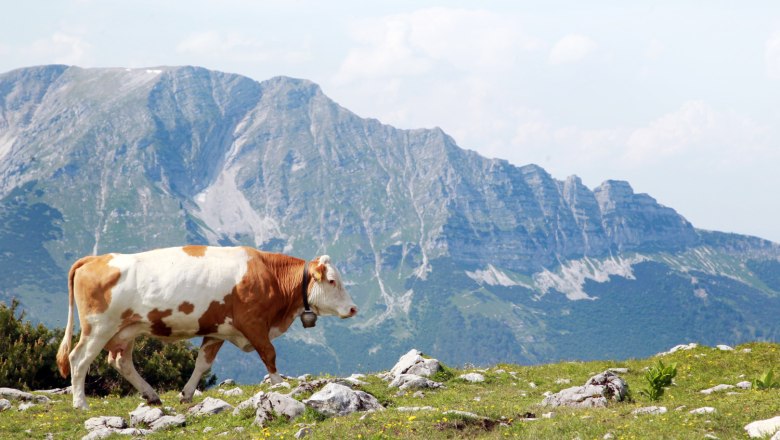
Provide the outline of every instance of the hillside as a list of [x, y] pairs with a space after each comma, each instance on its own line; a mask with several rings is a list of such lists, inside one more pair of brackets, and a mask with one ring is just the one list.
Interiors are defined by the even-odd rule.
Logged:
[[[411, 343], [451, 364], [511, 362], [524, 363], [646, 356], [689, 339], [711, 344], [780, 339], [780, 323], [772, 311], [780, 309], [780, 245], [757, 238], [698, 229], [670, 207], [664, 206], [649, 195], [635, 193], [628, 182], [609, 180], [591, 189], [574, 176], [558, 180], [536, 164], [518, 166], [462, 149], [441, 129], [402, 130], [354, 114], [331, 100], [313, 82], [281, 76], [260, 82], [245, 77], [193, 67], [87, 69], [56, 65], [19, 69], [0, 75], [0, 276], [5, 280], [2, 297], [19, 297], [29, 316], [50, 326], [64, 326], [66, 315], [66, 274], [70, 264], [82, 255], [142, 250], [178, 244], [242, 244], [307, 258], [328, 252], [344, 275], [361, 314], [350, 321], [326, 320], [309, 332], [297, 326], [277, 341], [280, 371], [294, 375], [307, 371], [343, 374], [356, 369], [379, 369]], [[252, 384], [264, 371], [257, 357], [243, 355], [227, 347], [216, 364], [217, 374]]]
[[[325, 417], [310, 407], [291, 422], [279, 416], [262, 426], [253, 425], [254, 410], [242, 410], [235, 416], [230, 409], [214, 416], [188, 414], [189, 408], [210, 398], [221, 399], [235, 407], [259, 391], [270, 392], [268, 384], [235, 386], [228, 385], [208, 390], [190, 405], [179, 404], [174, 391], [162, 395], [167, 412], [183, 415], [184, 425], [159, 430], [144, 437], [152, 439], [209, 436], [227, 433], [230, 438], [290, 438], [303, 428], [311, 428], [307, 438], [495, 438], [515, 437], [530, 438], [659, 438], [678, 439], [701, 438], [746, 438], [745, 424], [780, 415], [777, 403], [780, 389], [756, 390], [736, 387], [707, 394], [700, 392], [720, 384], [732, 385], [759, 377], [770, 367], [780, 362], [780, 344], [752, 343], [739, 346], [730, 351], [701, 346], [658, 357], [620, 361], [568, 362], [534, 366], [500, 364], [482, 368], [446, 369], [430, 377], [443, 383], [443, 388], [399, 391], [374, 374], [366, 374], [354, 388], [375, 396], [386, 409], [368, 413], [360, 411], [345, 416]], [[136, 397], [90, 398], [91, 409], [86, 412], [70, 408], [70, 395], [50, 395], [51, 403], [37, 404], [23, 411], [10, 409], [0, 414], [0, 429], [6, 438], [43, 438], [50, 434], [55, 438], [79, 438], [88, 434], [83, 422], [95, 416], [118, 416], [128, 421], [141, 401]], [[618, 375], [628, 383], [633, 400], [609, 403], [606, 408], [541, 407], [545, 394], [582, 384], [591, 376], [609, 368], [620, 369]], [[660, 358], [665, 364], [676, 363], [678, 372], [673, 384], [658, 401], [651, 401], [638, 391], [645, 386], [643, 378], [645, 368], [656, 364]], [[650, 406], [665, 407], [667, 412], [659, 414], [638, 414], [633, 411]], [[473, 383], [460, 378], [463, 373], [481, 373], [486, 380]], [[290, 388], [277, 389], [282, 394], [294, 393], [303, 380], [290, 378]], [[301, 402], [320, 388], [321, 384], [295, 397]], [[477, 420], [462, 414], [445, 413], [451, 409], [475, 414]], [[307, 382], [314, 385], [320, 378], [308, 377]]]

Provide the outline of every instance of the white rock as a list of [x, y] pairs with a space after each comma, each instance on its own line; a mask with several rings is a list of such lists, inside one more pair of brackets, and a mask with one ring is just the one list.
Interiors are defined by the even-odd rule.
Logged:
[[439, 371], [441, 368], [439, 361], [435, 359], [426, 359], [422, 357], [422, 353], [418, 350], [412, 349], [400, 358], [393, 368], [389, 371], [392, 377], [396, 377], [402, 374], [413, 374], [424, 377], [428, 377]]
[[458, 416], [464, 418], [481, 420], [486, 418], [473, 413], [464, 411], [456, 410], [449, 410], [442, 413], [444, 415], [453, 415]]
[[560, 379], [556, 379], [555, 383], [559, 385], [570, 384], [571, 382], [571, 380], [567, 378], [558, 378]]
[[667, 408], [662, 406], [651, 406], [645, 407], [635, 409], [631, 413], [635, 415], [654, 415], [663, 414], [667, 412]]
[[84, 423], [84, 427], [89, 431], [97, 430], [98, 429], [103, 428], [122, 429], [128, 427], [124, 419], [120, 417], [116, 416], [100, 416], [87, 419]]
[[[220, 388], [219, 393], [224, 395], [227, 396], [236, 396], [243, 395], [243, 390], [240, 388], [236, 387], [229, 390], [225, 390], [221, 389]], [[288, 386], [289, 388], [289, 383]]]
[[219, 387], [226, 386], [230, 386], [235, 385], [235, 381], [232, 379], [226, 379], [224, 380], [218, 384]]
[[742, 381], [736, 384], [737, 389], [738, 388], [747, 390], [752, 388], [752, 383], [748, 381]]
[[537, 388], [537, 384], [533, 383], [535, 382], [530, 382], [529, 381], [528, 386], [533, 389]]
[[384, 408], [375, 397], [362, 391], [354, 390], [346, 386], [335, 383], [328, 383], [325, 387], [303, 402], [306, 405], [321, 413], [332, 416], [349, 414], [357, 411], [378, 410], [383, 410]]
[[176, 426], [184, 426], [186, 423], [186, 419], [184, 415], [181, 414], [177, 415], [165, 415], [159, 418], [150, 424], [151, 431], [156, 431]]
[[617, 374], [626, 374], [630, 371], [629, 368], [619, 367], [612, 367], [607, 370]]
[[164, 415], [163, 411], [160, 408], [147, 406], [147, 405], [143, 403], [130, 413], [130, 425], [135, 427], [141, 424], [149, 426]]
[[301, 381], [307, 381], [311, 376], [311, 375], [307, 373], [297, 377], [298, 380]]
[[721, 344], [719, 345], [717, 345], [716, 348], [722, 351], [734, 351], [734, 348], [730, 346]]
[[208, 426], [204, 428], [202, 432], [205, 433], [207, 433], [215, 429], [216, 428], [210, 427], [212, 426]]
[[757, 438], [772, 435], [780, 431], [780, 416], [777, 416], [770, 419], [755, 421], [750, 423], [744, 427], [748, 435], [752, 438]]
[[734, 385], [724, 384], [720, 384], [713, 387], [703, 390], [700, 391], [700, 393], [705, 394], [712, 394], [712, 393], [721, 391], [734, 388], [736, 387]]
[[553, 418], [555, 413], [553, 412], [547, 412], [549, 413], [544, 413], [542, 414], [542, 418]]
[[233, 409], [233, 406], [222, 400], [209, 397], [207, 397], [202, 401], [188, 410], [188, 412], [193, 415], [210, 415], [217, 414], [226, 410]]
[[398, 387], [401, 390], [406, 390], [412, 388], [438, 388], [442, 387], [442, 384], [417, 375], [409, 374], [399, 374], [388, 386], [392, 388]]
[[0, 412], [4, 411], [11, 408], [12, 406], [11, 402], [9, 400], [5, 399], [0, 399]]
[[750, 348], [745, 348], [741, 350], [744, 353], [751, 353], [752, 351], [752, 349]]
[[485, 381], [485, 377], [482, 374], [478, 373], [467, 373], [469, 374], [464, 374], [459, 376], [459, 378], [469, 382], [476, 383]]
[[698, 347], [698, 343], [690, 343], [688, 344], [681, 344], [673, 347], [668, 351], [660, 353], [659, 353], [655, 356], [662, 356], [674, 353], [678, 351], [685, 350], [690, 350], [695, 348]]
[[25, 411], [30, 408], [34, 406], [35, 406], [35, 404], [31, 402], [24, 402], [18, 405], [18, 411]]
[[0, 388], [0, 398], [4, 398], [8, 400], [16, 400], [25, 402], [46, 403], [52, 402], [50, 401], [52, 400], [45, 396], [34, 395], [30, 393], [15, 389], [11, 388], [6, 388], [2, 387], [4, 388]]
[[698, 415], [703, 414], [708, 414], [716, 412], [716, 409], [713, 407], [702, 407], [689, 411], [690, 414], [694, 414]]

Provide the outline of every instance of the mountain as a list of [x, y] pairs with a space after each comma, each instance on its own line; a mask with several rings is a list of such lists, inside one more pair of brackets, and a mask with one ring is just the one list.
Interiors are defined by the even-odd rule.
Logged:
[[[533, 363], [573, 358], [588, 359], [646, 356], [683, 341], [734, 344], [750, 340], [780, 340], [780, 245], [757, 238], [697, 229], [675, 211], [645, 194], [636, 194], [626, 181], [607, 181], [591, 190], [574, 175], [561, 182], [536, 165], [518, 166], [462, 149], [441, 129], [400, 130], [371, 119], [361, 118], [332, 101], [310, 81], [281, 77], [259, 82], [242, 76], [189, 67], [87, 69], [56, 65], [18, 69], [0, 75], [0, 275], [5, 281], [1, 295], [19, 297], [32, 319], [62, 327], [66, 317], [66, 273], [71, 263], [84, 254], [130, 252], [185, 243], [242, 244], [308, 258], [328, 252], [341, 269], [361, 313], [355, 320], [323, 320], [317, 328], [305, 331], [298, 325], [277, 342], [281, 372], [344, 372], [384, 368], [412, 345], [451, 364], [506, 362]], [[264, 372], [258, 358], [225, 349], [216, 365], [218, 375], [251, 381]]]

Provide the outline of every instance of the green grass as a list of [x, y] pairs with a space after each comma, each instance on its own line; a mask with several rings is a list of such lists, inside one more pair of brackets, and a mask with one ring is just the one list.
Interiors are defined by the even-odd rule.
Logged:
[[[752, 343], [736, 347], [735, 352], [724, 352], [708, 347], [674, 353], [663, 358], [664, 363], [677, 363], [678, 375], [659, 401], [652, 401], [638, 392], [644, 384], [644, 369], [655, 365], [658, 358], [636, 359], [621, 361], [569, 362], [538, 366], [496, 365], [484, 370], [486, 382], [470, 383], [457, 379], [458, 375], [477, 370], [449, 368], [437, 378], [445, 381], [446, 389], [425, 390], [422, 398], [413, 396], [414, 391], [400, 393], [372, 374], [361, 380], [369, 383], [359, 388], [374, 395], [386, 406], [387, 410], [370, 414], [358, 413], [346, 417], [326, 418], [311, 410], [295, 421], [275, 420], [266, 428], [252, 426], [253, 415], [236, 416], [226, 413], [208, 417], [188, 417], [186, 426], [150, 434], [149, 439], [211, 438], [222, 432], [231, 431], [227, 438], [290, 439], [304, 425], [313, 426], [315, 439], [328, 438], [378, 439], [387, 438], [526, 438], [599, 439], [611, 432], [615, 439], [679, 439], [702, 438], [708, 433], [722, 439], [747, 438], [743, 428], [747, 423], [780, 415], [780, 390], [729, 390], [739, 393], [730, 395], [726, 391], [705, 396], [698, 391], [721, 383], [732, 384], [755, 379], [780, 362], [780, 344]], [[0, 413], [0, 432], [3, 438], [43, 438], [50, 432], [57, 438], [79, 438], [87, 433], [82, 425], [87, 418], [102, 415], [121, 416], [129, 421], [129, 414], [141, 401], [136, 397], [89, 398], [91, 409], [87, 412], [71, 409], [71, 396], [54, 396], [52, 404], [35, 406], [23, 413], [13, 409]], [[613, 404], [603, 409], [546, 408], [538, 406], [546, 391], [556, 392], [567, 387], [583, 384], [591, 376], [610, 367], [626, 367], [631, 371], [621, 375], [633, 390], [633, 401]], [[242, 396], [224, 397], [214, 388], [203, 395], [224, 399], [234, 406], [261, 390], [267, 390], [268, 385], [247, 385]], [[648, 405], [667, 406], [667, 414], [634, 416], [631, 410]], [[184, 415], [190, 405], [179, 404], [174, 391], [162, 395], [163, 403]], [[446, 410], [468, 411], [489, 418], [489, 422], [476, 422], [453, 415], [443, 415]], [[432, 406], [433, 411], [401, 412], [396, 409], [403, 406]], [[688, 411], [705, 406], [716, 407], [716, 414], [692, 415]], [[527, 413], [536, 414], [537, 421], [522, 420]], [[551, 412], [553, 418], [542, 418], [543, 414]], [[212, 432], [202, 433], [207, 426], [213, 427]], [[235, 427], [244, 427], [244, 432], [234, 432]], [[569, 379], [570, 383], [560, 383], [559, 379]]]

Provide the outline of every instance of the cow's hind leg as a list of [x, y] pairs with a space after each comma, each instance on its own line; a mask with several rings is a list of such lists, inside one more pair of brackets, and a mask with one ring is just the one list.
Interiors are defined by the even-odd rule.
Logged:
[[141, 393], [142, 397], [151, 405], [161, 405], [161, 401], [158, 394], [140, 375], [135, 368], [133, 361], [133, 351], [134, 341], [136, 334], [132, 329], [126, 328], [115, 335], [105, 347], [109, 351], [108, 362]]
[[108, 338], [99, 334], [86, 335], [83, 333], [78, 343], [70, 353], [69, 358], [71, 369], [72, 379], [71, 377], [73, 400], [73, 406], [77, 408], [89, 409], [85, 394], [85, 381], [90, 365], [101, 351]]
[[180, 394], [180, 402], [185, 403], [191, 402], [195, 391], [203, 374], [210, 369], [219, 350], [225, 340], [208, 337], [204, 337], [200, 347], [193, 372], [190, 378]]

